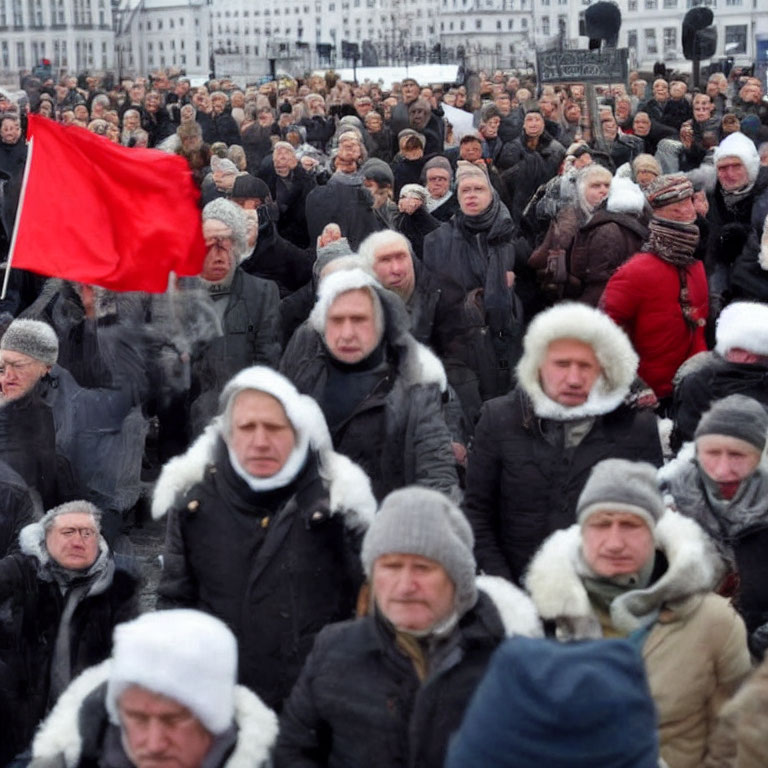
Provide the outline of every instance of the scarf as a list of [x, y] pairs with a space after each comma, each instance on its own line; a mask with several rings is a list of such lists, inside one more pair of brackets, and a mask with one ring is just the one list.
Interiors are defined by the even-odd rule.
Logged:
[[649, 236], [647, 242], [643, 244], [642, 250], [654, 253], [667, 263], [677, 267], [686, 267], [696, 262], [694, 254], [699, 242], [700, 234], [697, 224], [690, 224], [663, 219], [654, 215], [649, 224]]
[[335, 183], [347, 186], [362, 186], [364, 180], [364, 176], [361, 170], [358, 169], [354, 174], [346, 173], [339, 171], [334, 172], [329, 180], [329, 184]]
[[726, 208], [731, 212], [752, 192], [754, 185], [754, 181], [753, 181], [740, 188], [729, 192], [723, 191], [722, 195]]
[[454, 217], [458, 226], [475, 246], [470, 249], [471, 269], [483, 285], [483, 299], [487, 323], [494, 335], [499, 336], [512, 325], [515, 311], [514, 306], [514, 291], [507, 286], [506, 272], [513, 269], [515, 254], [514, 247], [510, 241], [514, 230], [514, 226], [496, 191], [492, 189], [493, 193], [492, 202], [486, 210], [475, 216], [469, 216], [458, 210]]
[[440, 198], [434, 198], [428, 195], [426, 202], [426, 208], [428, 213], [431, 213], [435, 210], [441, 206], [450, 199], [453, 194], [453, 192], [449, 190], [445, 195]]

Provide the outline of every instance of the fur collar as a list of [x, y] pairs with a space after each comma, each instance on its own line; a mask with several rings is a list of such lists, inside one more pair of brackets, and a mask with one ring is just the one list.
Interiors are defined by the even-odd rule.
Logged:
[[[65, 768], [75, 768], [80, 760], [82, 747], [82, 736], [79, 723], [80, 707], [87, 696], [108, 680], [111, 663], [111, 659], [86, 670], [70, 684], [36, 734], [32, 744], [32, 760], [50, 758], [60, 755], [63, 759]], [[278, 720], [274, 712], [264, 705], [258, 697], [243, 686], [237, 686], [235, 693], [235, 721], [238, 727], [238, 737], [235, 749], [222, 768], [257, 768], [266, 765], [278, 732]]]
[[[634, 590], [615, 599], [612, 605], [612, 617], [617, 626], [633, 628], [636, 616], [642, 616], [654, 609], [670, 609], [681, 608], [683, 602], [692, 596], [712, 590], [719, 576], [719, 563], [702, 529], [694, 521], [668, 509], [658, 522], [655, 531], [656, 545], [666, 556], [668, 563], [667, 571], [647, 588]], [[547, 539], [532, 561], [525, 578], [525, 584], [542, 619], [546, 621], [566, 618], [576, 622], [595, 618], [587, 591], [579, 574], [580, 564], [581, 530], [577, 524], [555, 533]]]
[[518, 635], [529, 637], [543, 637], [541, 624], [534, 603], [523, 591], [504, 578], [486, 575], [481, 575], [476, 578], [477, 589], [485, 593], [494, 605], [499, 615], [507, 637]]
[[[376, 502], [371, 489], [370, 480], [362, 469], [348, 458], [326, 447], [317, 452], [319, 473], [329, 489], [332, 514], [343, 514], [347, 526], [352, 530], [365, 531], [376, 512]], [[171, 459], [163, 468], [154, 490], [152, 505], [152, 515], [154, 519], [161, 519], [191, 487], [203, 480], [207, 466], [214, 461], [216, 447], [221, 431], [221, 422], [217, 417], [188, 449], [186, 453]]]
[[[768, 306], [760, 302], [738, 301], [730, 304], [722, 311], [717, 321], [715, 351], [723, 357], [732, 349], [741, 348], [760, 355], [768, 355]], [[768, 227], [763, 233], [763, 243], [761, 252], [761, 265], [763, 269], [768, 269]], [[762, 263], [763, 255], [766, 263]]]
[[[524, 339], [524, 351], [517, 367], [518, 383], [530, 399], [537, 417], [559, 420], [571, 420], [607, 414], [620, 406], [628, 394], [637, 372], [638, 358], [626, 334], [605, 314], [584, 304], [567, 302], [558, 305], [536, 316], [530, 325]], [[594, 385], [586, 402], [579, 406], [570, 408], [553, 401], [544, 392], [539, 381], [539, 370], [551, 341], [565, 338], [572, 338], [591, 345], [603, 369], [603, 374]]]
[[638, 215], [643, 212], [645, 204], [645, 197], [640, 187], [629, 178], [621, 177], [615, 177], [612, 181], [606, 204], [606, 210], [613, 213], [617, 213], [634, 214]]

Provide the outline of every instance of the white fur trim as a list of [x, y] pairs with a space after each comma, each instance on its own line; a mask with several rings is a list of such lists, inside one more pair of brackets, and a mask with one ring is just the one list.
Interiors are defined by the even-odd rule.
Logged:
[[719, 161], [729, 157], [735, 157], [741, 160], [747, 170], [749, 181], [753, 184], [757, 177], [760, 166], [759, 154], [755, 146], [754, 142], [741, 132], [734, 132], [723, 139], [714, 151], [714, 162], [716, 166]]
[[364, 471], [347, 457], [333, 451], [327, 451], [323, 456], [320, 474], [329, 484], [331, 511], [343, 511], [347, 519], [347, 527], [361, 531], [366, 531], [372, 522], [377, 508], [376, 500], [373, 495], [370, 480]]
[[35, 557], [40, 563], [44, 563], [48, 561], [49, 555], [42, 545], [45, 539], [40, 521], [26, 525], [22, 528], [19, 534], [19, 544], [20, 550], [23, 554]]
[[686, 466], [692, 462], [695, 457], [695, 442], [691, 441], [684, 443], [674, 458], [660, 468], [657, 473], [657, 477], [660, 486], [678, 475]]
[[[567, 302], [558, 305], [536, 316], [530, 325], [524, 339], [524, 351], [517, 368], [518, 381], [532, 401], [534, 412], [540, 418], [567, 420], [606, 414], [616, 409], [628, 394], [637, 372], [638, 357], [625, 333], [604, 313], [583, 304]], [[589, 344], [594, 350], [604, 372], [595, 383], [584, 405], [570, 408], [553, 401], [544, 392], [539, 381], [539, 370], [551, 342], [560, 339], [574, 339]]]
[[444, 367], [440, 359], [426, 346], [412, 339], [407, 346], [408, 353], [401, 364], [401, 373], [408, 385], [428, 385], [433, 384], [438, 386], [441, 392], [447, 391], [448, 382]]
[[662, 448], [662, 453], [664, 457], [670, 457], [673, 452], [671, 447], [670, 440], [674, 424], [671, 418], [657, 418], [657, 428], [659, 436], [660, 444]]
[[715, 351], [723, 357], [733, 348], [742, 348], [759, 355], [768, 355], [768, 305], [757, 302], [740, 301], [729, 304], [721, 313], [717, 321]]
[[[75, 679], [60, 697], [51, 713], [41, 725], [32, 743], [32, 759], [47, 758], [62, 754], [66, 768], [75, 768], [81, 758], [82, 742], [78, 722], [82, 703], [87, 696], [108, 680], [112, 663], [109, 659], [104, 662], [88, 669]], [[267, 762], [278, 732], [278, 717], [255, 694], [241, 685], [235, 688], [235, 721], [238, 726], [238, 739], [234, 750], [223, 768], [258, 768]]]
[[485, 593], [495, 605], [504, 627], [506, 636], [510, 637], [516, 635], [531, 637], [542, 637], [543, 633], [541, 623], [532, 600], [521, 590], [504, 578], [487, 575], [481, 575], [476, 578], [477, 589]]
[[617, 213], [638, 214], [642, 213], [645, 205], [645, 197], [640, 187], [628, 177], [615, 176], [612, 181], [606, 205], [607, 211]]
[[763, 229], [761, 239], [761, 244], [758, 259], [760, 265], [762, 269], [768, 271], [768, 217], [767, 215], [763, 225]]
[[381, 285], [373, 276], [359, 268], [334, 272], [326, 277], [320, 282], [317, 301], [309, 316], [309, 322], [312, 328], [322, 336], [325, 329], [326, 317], [331, 305], [340, 294], [361, 288], [380, 289]]

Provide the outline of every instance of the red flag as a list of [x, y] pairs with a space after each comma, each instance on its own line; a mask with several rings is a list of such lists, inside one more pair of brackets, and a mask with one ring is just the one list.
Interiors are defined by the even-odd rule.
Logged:
[[11, 266], [73, 281], [92, 284], [119, 291], [165, 292], [170, 270], [181, 276], [200, 274], [205, 253], [198, 202], [199, 194], [184, 158], [159, 151], [118, 146], [102, 137], [76, 126], [65, 127], [43, 117], [30, 114], [28, 126], [29, 152], [11, 257]]

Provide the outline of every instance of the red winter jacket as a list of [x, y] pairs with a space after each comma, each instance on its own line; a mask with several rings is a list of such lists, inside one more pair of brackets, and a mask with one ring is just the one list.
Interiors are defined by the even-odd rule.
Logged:
[[[601, 300], [601, 308], [627, 332], [640, 358], [638, 374], [654, 391], [658, 398], [669, 396], [673, 390], [672, 380], [679, 366], [691, 356], [706, 349], [703, 321], [695, 330], [691, 329], [684, 319], [680, 302], [680, 282], [678, 269], [651, 252], [638, 252], [614, 273], [607, 284]], [[708, 288], [704, 267], [700, 261], [686, 268], [689, 299], [696, 320], [706, 320], [708, 313]]]

